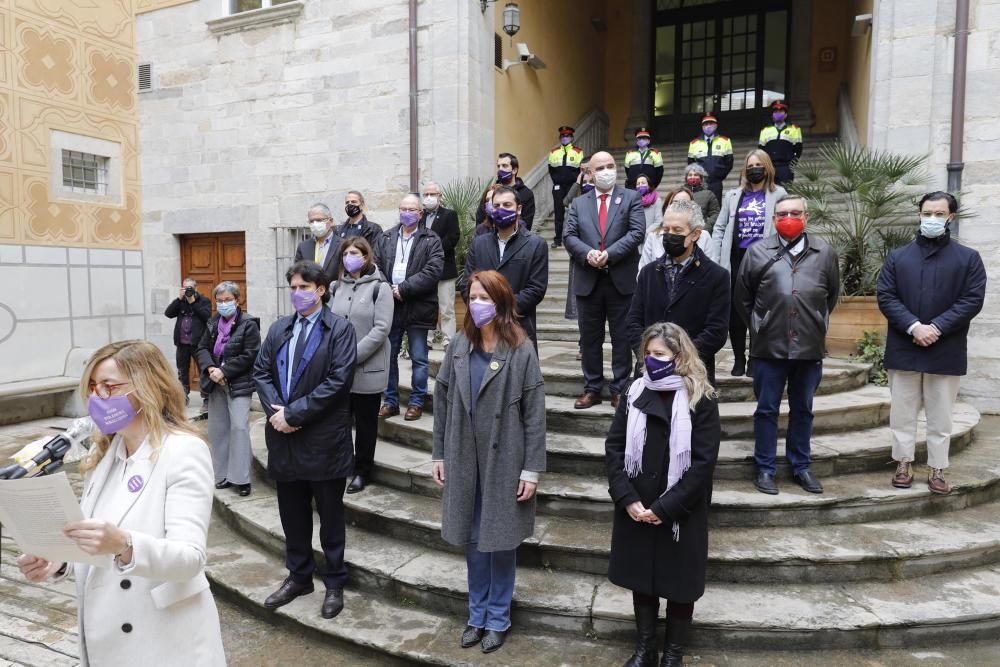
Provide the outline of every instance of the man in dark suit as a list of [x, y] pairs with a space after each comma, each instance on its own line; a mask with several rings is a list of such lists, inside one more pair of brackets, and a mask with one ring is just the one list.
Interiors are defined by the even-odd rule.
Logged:
[[463, 298], [468, 299], [468, 279], [476, 271], [497, 270], [508, 280], [514, 292], [522, 326], [537, 347], [536, 319], [535, 310], [545, 296], [548, 282], [548, 250], [544, 239], [525, 228], [521, 227], [519, 216], [522, 207], [513, 188], [504, 186], [496, 189], [493, 194], [494, 222], [495, 232], [476, 237], [470, 245], [461, 287]]
[[706, 368], [710, 383], [715, 384], [715, 355], [724, 346], [728, 333], [730, 306], [729, 272], [708, 258], [696, 244], [706, 224], [700, 206], [693, 201], [677, 201], [668, 207], [664, 215], [663, 256], [640, 269], [627, 320], [629, 344], [638, 358], [643, 331], [657, 322], [672, 322], [682, 327], [692, 340]]
[[456, 212], [441, 205], [442, 191], [437, 183], [430, 181], [422, 187], [421, 204], [424, 211], [421, 226], [436, 233], [440, 239], [444, 255], [444, 266], [441, 278], [438, 284], [439, 329], [443, 335], [443, 345], [448, 346], [456, 331], [455, 312], [455, 283], [458, 276], [455, 255], [455, 250], [460, 240], [461, 232]]
[[265, 608], [277, 608], [313, 591], [313, 573], [316, 567], [312, 548], [313, 500], [320, 519], [320, 540], [325, 558], [325, 570], [320, 574], [327, 589], [321, 609], [322, 618], [334, 618], [343, 608], [343, 588], [349, 577], [344, 561], [346, 535], [343, 499], [347, 477], [353, 473], [353, 447], [351, 435], [350, 390], [356, 362], [356, 338], [352, 324], [328, 310], [330, 279], [316, 262], [297, 262], [286, 274], [295, 315], [281, 318], [271, 326], [253, 368], [254, 383], [268, 421], [265, 432], [268, 455], [268, 475], [275, 481], [279, 512], [285, 539], [288, 577], [264, 602]]
[[308, 223], [313, 237], [300, 242], [296, 250], [294, 262], [306, 260], [319, 264], [331, 281], [336, 279], [339, 273], [340, 266], [339, 249], [339, 239], [333, 232], [333, 218], [330, 210], [325, 204], [316, 203], [307, 212]]
[[585, 384], [584, 391], [575, 404], [576, 409], [585, 409], [602, 402], [601, 393], [604, 385], [603, 360], [604, 327], [607, 320], [611, 332], [613, 378], [610, 383], [612, 407], [616, 407], [631, 370], [631, 355], [625, 323], [636, 282], [640, 249], [645, 235], [645, 219], [640, 197], [636, 192], [617, 186], [617, 167], [611, 154], [602, 151], [594, 154], [589, 164], [595, 179], [595, 189], [573, 200], [565, 222], [564, 243], [574, 263], [574, 291], [577, 301], [581, 339], [582, 362]]

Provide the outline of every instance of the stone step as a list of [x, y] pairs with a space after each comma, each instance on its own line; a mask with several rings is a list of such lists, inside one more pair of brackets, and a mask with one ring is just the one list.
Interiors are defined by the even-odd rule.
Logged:
[[[501, 651], [485, 656], [476, 648], [460, 649], [458, 639], [465, 627], [464, 597], [443, 609], [422, 604], [422, 597], [410, 592], [415, 585], [421, 593], [419, 576], [397, 581], [389, 578], [392, 563], [402, 570], [403, 562], [381, 553], [362, 554], [356, 551], [358, 533], [348, 529], [348, 557], [385, 563], [365, 571], [352, 567], [355, 578], [344, 593], [345, 609], [335, 620], [323, 620], [319, 613], [323, 583], [318, 577], [315, 581], [316, 593], [301, 597], [276, 610], [264, 609], [263, 602], [287, 574], [280, 551], [282, 547], [280, 528], [274, 537], [279, 543], [265, 550], [216, 522], [212, 531], [224, 535], [210, 548], [207, 572], [215, 593], [270, 621], [291, 627], [305, 636], [338, 645], [350, 645], [379, 656], [378, 664], [391, 660], [392, 664], [457, 666], [490, 665], [511, 667], [532, 664], [595, 667], [624, 662], [630, 650], [624, 643], [592, 640], [579, 631], [575, 636], [544, 631], [522, 624], [515, 628]], [[386, 589], [360, 586], [358, 579], [375, 578], [379, 573], [385, 577]], [[374, 545], [393, 551], [391, 544]]]
[[[855, 432], [819, 434], [812, 441], [812, 470], [821, 478], [860, 472], [876, 472], [891, 473], [891, 433], [887, 425]], [[546, 441], [548, 471], [599, 476], [606, 474], [604, 458], [605, 438], [601, 434], [585, 435], [549, 432]], [[753, 461], [754, 443], [752, 439], [722, 440], [714, 480], [750, 480], [755, 470]], [[401, 418], [382, 419], [378, 431], [382, 439], [430, 453], [432, 445], [433, 420], [430, 415], [409, 423]], [[965, 448], [972, 440], [974, 428], [979, 421], [979, 412], [969, 404], [959, 403], [955, 407], [950, 451], [953, 455]], [[926, 460], [925, 422], [921, 416], [918, 428], [916, 456], [918, 461]], [[779, 476], [791, 482], [791, 470], [779, 446], [778, 464]]]
[[[986, 565], [893, 582], [800, 583], [776, 587], [771, 583], [708, 583], [705, 596], [698, 602], [691, 640], [692, 647], [741, 648], [769, 647], [779, 640], [801, 648], [848, 648], [926, 644], [994, 638], [1000, 629], [1000, 565]], [[346, 560], [353, 580], [346, 607], [366, 614], [389, 597], [403, 602], [401, 607], [438, 617], [448, 613], [460, 623], [466, 612], [466, 571], [464, 557], [351, 526], [347, 534]], [[517, 628], [533, 628], [530, 634], [567, 633], [567, 637], [593, 632], [603, 640], [630, 641], [634, 636], [631, 594], [598, 575], [547, 568], [519, 567], [512, 613]], [[243, 500], [226, 490], [216, 493], [216, 508], [232, 527], [268, 553], [244, 546], [213, 552], [209, 572], [217, 586], [258, 605], [285, 575], [279, 560], [284, 544], [275, 500], [264, 493]], [[317, 618], [318, 595], [297, 600], [277, 613]], [[370, 641], [386, 631], [384, 625], [366, 628], [352, 623], [349, 616], [323, 627], [338, 626]], [[453, 633], [437, 632], [429, 617], [421, 624], [403, 624], [408, 630], [418, 626], [422, 637], [437, 636], [453, 644], [461, 625]], [[242, 574], [249, 579], [224, 587], [221, 583]], [[399, 618], [382, 606], [380, 619]], [[576, 651], [576, 637], [564, 643], [567, 651]], [[317, 525], [313, 545], [321, 560]], [[402, 644], [420, 645], [411, 635]], [[768, 614], [761, 615], [762, 604], [767, 604]]]
[[[887, 388], [867, 385], [859, 388], [833, 394], [816, 396], [813, 403], [814, 422], [813, 427], [814, 433], [842, 432], [879, 426], [887, 422], [889, 410], [889, 393]], [[547, 431], [584, 435], [607, 434], [614, 413], [609, 400], [585, 410], [574, 409], [574, 398], [546, 395]], [[749, 402], [723, 402], [719, 404], [723, 438], [754, 437], [753, 416], [757, 404]], [[410, 396], [410, 375], [401, 372], [399, 386], [401, 402], [405, 406]], [[426, 412], [433, 411], [434, 378], [428, 380], [428, 391], [423, 407]], [[788, 416], [787, 402], [782, 401], [779, 417], [779, 432], [784, 435]]]
[[[884, 521], [940, 513], [988, 502], [1000, 496], [1000, 461], [993, 460], [987, 448], [971, 446], [953, 457], [947, 476], [953, 490], [948, 496], [933, 495], [919, 479], [910, 490], [893, 489], [888, 482], [891, 472], [847, 474], [823, 478], [825, 494], [808, 494], [789, 481], [783, 482], [780, 495], [768, 496], [756, 491], [749, 480], [717, 480], [714, 485], [710, 522], [717, 527], [796, 526]], [[541, 514], [591, 520], [609, 520], [614, 509], [607, 491], [606, 476], [543, 472], [538, 492], [538, 507]], [[430, 478], [431, 462], [428, 452], [380, 441], [376, 449], [375, 481], [398, 490], [437, 498], [441, 491]], [[259, 470], [266, 470], [267, 453], [259, 420], [252, 428], [252, 445], [255, 464]]]
[[[544, 359], [542, 368], [546, 395], [577, 398], [582, 391], [583, 387], [580, 362], [575, 359], [575, 354], [568, 354], [555, 361], [551, 358]], [[834, 366], [825, 365], [821, 382], [817, 391], [818, 395], [832, 394], [860, 388], [867, 385], [870, 365], [865, 364], [842, 364]], [[752, 379], [744, 376], [734, 377], [729, 374], [732, 362], [726, 356], [716, 362], [716, 385], [719, 392], [721, 401], [727, 402], [755, 400], [752, 385]], [[430, 372], [432, 376], [437, 376], [444, 353], [436, 350], [430, 356]], [[609, 390], [605, 389], [605, 397], [610, 398]], [[610, 367], [604, 371], [610, 375]]]

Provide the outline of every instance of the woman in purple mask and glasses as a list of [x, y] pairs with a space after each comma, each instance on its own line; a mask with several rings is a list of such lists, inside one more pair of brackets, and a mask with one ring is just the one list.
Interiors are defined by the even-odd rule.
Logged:
[[721, 433], [717, 398], [696, 348], [684, 330], [676, 324], [660, 322], [646, 329], [640, 346], [645, 374], [631, 384], [625, 401], [621, 401], [606, 440], [606, 460], [610, 493], [615, 505], [608, 578], [612, 583], [632, 591], [637, 633], [634, 653], [624, 665], [628, 667], [656, 667], [657, 661], [656, 636], [660, 597], [667, 599], [664, 657], [660, 665], [680, 666], [695, 602], [704, 594], [708, 547], [708, 513]]
[[485, 654], [501, 648], [509, 630], [515, 578], [516, 547], [533, 534], [539, 473], [545, 470], [545, 400], [542, 374], [536, 354], [518, 320], [514, 294], [507, 280], [497, 271], [483, 271], [472, 274], [469, 285], [469, 305], [462, 331], [452, 340], [437, 377], [434, 396], [433, 478], [442, 489], [442, 538], [449, 543], [465, 546], [468, 571], [469, 618], [460, 640], [463, 648], [479, 645]]
[[217, 608], [205, 574], [207, 532], [212, 509], [213, 471], [210, 449], [187, 421], [183, 391], [161, 350], [149, 342], [134, 340], [108, 344], [94, 352], [81, 377], [81, 395], [98, 430], [88, 455], [81, 463], [84, 479], [81, 507], [85, 520], [66, 525], [63, 533], [94, 558], [88, 563], [57, 563], [25, 554], [17, 559], [20, 569], [31, 582], [42, 582], [74, 573], [78, 600], [80, 656], [81, 665], [125, 665], [149, 662], [151, 656], [168, 656], [172, 664], [225, 665]]
[[345, 318], [354, 326], [357, 342], [357, 359], [350, 395], [350, 406], [355, 428], [355, 453], [354, 474], [346, 492], [350, 494], [362, 491], [370, 479], [374, 461], [381, 396], [388, 383], [390, 346], [389, 335], [395, 309], [392, 289], [376, 266], [371, 245], [363, 237], [352, 237], [344, 241], [341, 247], [342, 263], [339, 279], [331, 288], [333, 295], [329, 306], [332, 312]]

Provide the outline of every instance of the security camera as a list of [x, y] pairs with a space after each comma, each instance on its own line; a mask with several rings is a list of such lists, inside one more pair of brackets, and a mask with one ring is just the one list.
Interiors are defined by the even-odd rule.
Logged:
[[527, 45], [520, 41], [517, 45], [520, 61], [526, 63], [531, 59], [532, 55]]
[[529, 47], [524, 42], [518, 42], [517, 47], [519, 57], [519, 61], [514, 61], [504, 60], [504, 65], [503, 69], [506, 71], [515, 65], [526, 64], [537, 70], [546, 68], [545, 63], [536, 55], [531, 52]]

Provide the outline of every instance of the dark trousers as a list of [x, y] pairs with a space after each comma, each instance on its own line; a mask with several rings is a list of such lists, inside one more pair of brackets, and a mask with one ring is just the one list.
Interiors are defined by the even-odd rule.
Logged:
[[[672, 601], [668, 599], [667, 604], [666, 614], [668, 618], [687, 619], [689, 620], [693, 618], [693, 613], [694, 603], [683, 603]], [[659, 597], [648, 595], [633, 591], [633, 600], [635, 605], [653, 607], [659, 608]]]
[[354, 474], [363, 476], [366, 480], [370, 479], [374, 462], [378, 425], [378, 414], [381, 402], [381, 394], [364, 394], [350, 393], [350, 406], [353, 418], [355, 430], [355, 461]]
[[785, 444], [787, 459], [795, 474], [809, 470], [811, 462], [811, 449], [810, 444], [813, 420], [813, 399], [822, 377], [822, 361], [754, 358], [753, 388], [757, 398], [757, 408], [754, 415], [755, 451], [754, 457], [758, 471], [774, 474], [776, 470], [776, 456], [779, 409], [786, 382], [789, 408], [789, 413]]
[[342, 478], [329, 480], [276, 482], [279, 513], [286, 544], [286, 566], [293, 581], [302, 584], [310, 583], [316, 566], [312, 548], [313, 523], [312, 500], [320, 519], [320, 540], [325, 559], [325, 567], [320, 574], [327, 589], [342, 588], [347, 582], [348, 574], [344, 561], [346, 535], [343, 497], [347, 481]]
[[709, 177], [705, 187], [715, 195], [717, 200], [721, 203], [722, 199], [723, 185], [722, 181], [717, 180]]
[[611, 395], [622, 394], [632, 368], [631, 359], [632, 352], [629, 348], [625, 323], [630, 306], [632, 295], [620, 294], [607, 272], [602, 272], [588, 296], [577, 296], [578, 321], [581, 339], [582, 365], [585, 383], [584, 392], [600, 393], [604, 385], [603, 345], [605, 340], [605, 321], [609, 325], [612, 347], [612, 379], [610, 383]]
[[[200, 372], [202, 371], [198, 365], [195, 355], [196, 349], [196, 345], [177, 344], [176, 349], [176, 362], [178, 374], [178, 378], [186, 396], [190, 391], [190, 363], [193, 359]], [[208, 397], [205, 393], [199, 392], [203, 399]]]
[[729, 335], [734, 357], [738, 360], [746, 360], [746, 341], [748, 328], [738, 307], [738, 303], [735, 297], [735, 288], [741, 262], [746, 253], [746, 249], [737, 247], [739, 242], [734, 233], [732, 253], [730, 257], [731, 263], [730, 275], [731, 279], [731, 308], [729, 324]]
[[552, 193], [555, 223], [554, 241], [561, 244], [563, 231], [565, 211], [564, 198], [571, 185], [562, 185], [557, 189], [553, 189]]
[[782, 165], [774, 164], [775, 170], [775, 182], [778, 184], [792, 183], [794, 179], [794, 173], [790, 165], [786, 164]]

